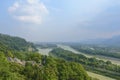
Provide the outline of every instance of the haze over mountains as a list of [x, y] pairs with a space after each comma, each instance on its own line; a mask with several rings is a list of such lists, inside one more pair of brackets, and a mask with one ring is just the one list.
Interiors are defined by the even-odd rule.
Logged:
[[82, 41], [81, 43], [88, 44], [100, 44], [109, 45], [120, 46], [120, 35], [116, 36], [111, 37], [113, 38], [101, 39], [94, 39]]
[[120, 15], [120, 0], [58, 0], [32, 0], [1, 0], [0, 5], [1, 14], [0, 15], [1, 16], [0, 21], [0, 32], [5, 34], [9, 34], [15, 36], [19, 36], [24, 38], [30, 41], [49, 42], [73, 42], [78, 42], [82, 40], [91, 39], [102, 38], [106, 38], [111, 37], [116, 35], [120, 35], [120, 21], [119, 23]]
[[[120, 80], [120, 40], [120, 0], [1, 0], [0, 3], [0, 61], [0, 80]], [[98, 76], [92, 74], [102, 75], [105, 79]]]
[[102, 43], [113, 45], [120, 45], [120, 34], [119, 36], [115, 36], [109, 39], [107, 39]]

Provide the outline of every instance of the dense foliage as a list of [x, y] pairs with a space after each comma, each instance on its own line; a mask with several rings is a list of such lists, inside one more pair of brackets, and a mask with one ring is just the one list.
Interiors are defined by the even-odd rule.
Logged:
[[1, 51], [0, 54], [0, 80], [24, 80], [25, 77], [23, 75], [19, 74], [20, 72], [18, 71], [21, 71], [23, 67], [22, 66], [15, 63], [14, 64], [12, 63], [10, 64], [7, 60], [7, 59], [3, 53]]
[[[0, 51], [4, 51], [5, 52], [9, 50], [14, 51], [12, 50], [16, 51], [14, 50], [21, 51], [29, 51], [36, 50], [35, 45], [34, 47], [33, 43], [27, 42], [25, 39], [17, 37], [13, 37], [8, 35], [0, 34]], [[31, 49], [33, 50], [30, 50]]]
[[86, 69], [99, 72], [103, 74], [107, 75], [111, 77], [113, 77], [117, 79], [120, 79], [119, 77], [120, 75], [120, 66], [115, 65], [113, 64], [109, 61], [105, 62], [101, 60], [97, 60], [96, 58], [88, 58], [83, 55], [79, 54], [74, 54], [73, 52], [61, 49], [62, 48], [57, 48], [53, 49], [50, 53], [50, 55], [63, 59], [71, 62], [75, 62], [80, 63], [86, 67]]
[[17, 63], [18, 62], [8, 62], [7, 59], [3, 53], [0, 53], [0, 80], [90, 80], [90, 79], [84, 69], [80, 64], [72, 62], [68, 62], [64, 60], [57, 59], [51, 58], [53, 57], [43, 56], [37, 53], [31, 53], [25, 58], [27, 59], [26, 62], [25, 66]]

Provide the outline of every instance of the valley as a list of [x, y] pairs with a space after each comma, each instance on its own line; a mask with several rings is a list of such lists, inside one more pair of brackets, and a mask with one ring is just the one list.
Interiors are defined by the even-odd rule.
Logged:
[[[115, 59], [113, 57], [112, 59], [107, 57], [107, 58], [103, 56], [97, 56], [89, 55], [79, 52], [78, 51], [74, 49], [69, 46], [65, 45], [61, 44], [63, 45], [60, 44], [57, 44], [57, 47], [60, 48], [64, 49], [65, 50], [71, 51], [76, 54], [80, 54], [84, 55], [89, 58], [95, 57], [99, 60], [102, 60], [107, 61], [108, 60], [113, 62], [111, 63], [115, 62], [120, 62]], [[96, 78], [100, 80], [116, 80], [116, 79], [108, 77], [104, 75], [99, 74], [91, 72], [92, 71], [87, 71], [87, 74], [92, 77], [95, 78]], [[51, 48], [44, 48], [46, 49], [40, 48], [39, 47], [39, 52], [42, 53], [44, 54], [42, 55], [49, 55], [49, 52], [53, 50], [54, 48], [49, 49]], [[115, 64], [117, 63], [113, 63]]]
[[98, 55], [93, 55], [85, 54], [76, 50], [71, 47], [67, 45], [60, 45], [59, 43], [58, 47], [59, 47], [66, 50], [72, 51], [74, 53], [78, 54], [82, 54], [89, 58], [94, 57], [100, 60], [108, 61], [108, 60], [112, 62], [114, 64], [120, 65], [120, 59], [109, 57]]
[[[19, 80], [22, 75], [21, 80], [32, 79], [30, 80], [35, 79], [35, 80], [42, 79], [47, 80], [51, 78], [51, 79], [58, 80], [58, 78], [62, 80], [71, 79], [79, 80], [83, 78], [83, 80], [119, 80], [120, 78], [119, 79], [120, 74], [119, 73], [120, 69], [119, 66], [113, 64], [119, 63], [119, 59], [118, 58], [110, 58], [109, 57], [94, 55], [89, 55], [78, 51], [71, 47], [71, 46], [63, 44], [43, 44], [41, 45], [37, 44], [37, 46], [30, 42], [27, 42], [25, 39], [17, 37], [13, 37], [8, 35], [5, 35], [1, 34], [0, 37], [1, 41], [0, 39], [0, 55], [1, 59], [0, 64], [4, 64], [1, 66], [0, 67], [0, 75], [2, 71], [3, 73], [4, 66], [7, 65], [6, 71], [9, 71], [1, 76], [1, 77], [5, 78], [4, 75], [8, 75], [10, 73], [9, 79], [12, 78], [13, 72], [16, 71], [15, 75], [18, 79]], [[34, 71], [34, 73], [30, 73], [30, 71]], [[114, 63], [116, 60], [116, 63], [112, 64], [114, 60]], [[19, 74], [20, 76], [17, 76], [17, 74]], [[35, 77], [37, 73], [37, 77], [35, 78]], [[11, 79], [14, 80], [15, 80], [15, 78]], [[118, 59], [118, 61], [117, 63], [117, 59]], [[5, 64], [2, 63], [4, 62]], [[45, 72], [44, 74], [42, 73]], [[82, 70], [82, 74], [81, 72]], [[52, 71], [52, 75], [51, 73]]]
[[0, 12], [1, 10], [0, 19], [0, 80], [120, 80], [120, 0], [0, 0]]

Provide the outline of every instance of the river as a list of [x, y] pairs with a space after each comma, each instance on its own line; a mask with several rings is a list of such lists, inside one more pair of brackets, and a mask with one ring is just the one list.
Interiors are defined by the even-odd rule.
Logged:
[[[96, 78], [100, 80], [115, 80], [115, 79], [105, 76], [94, 73], [87, 71], [87, 74], [92, 77], [95, 78]], [[86, 56], [87, 57], [92, 57], [94, 56], [84, 54], [84, 53], [79, 52], [69, 46], [65, 45], [59, 45], [61, 44], [57, 45], [59, 47], [65, 50], [68, 50], [73, 52], [77, 54], [82, 54]], [[52, 48], [46, 48], [44, 49], [38, 48], [40, 54], [45, 55], [47, 55], [48, 57], [50, 50], [51, 52]]]

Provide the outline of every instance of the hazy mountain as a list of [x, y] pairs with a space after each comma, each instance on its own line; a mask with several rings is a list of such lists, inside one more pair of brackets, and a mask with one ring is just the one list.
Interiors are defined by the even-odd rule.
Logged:
[[120, 45], [120, 35], [118, 36], [113, 36], [112, 38], [104, 39], [95, 39], [87, 40], [80, 43], [87, 44], [96, 44], [109, 45], [120, 46], [119, 43]]
[[119, 36], [115, 36], [111, 38], [107, 39], [101, 43], [108, 45], [115, 45], [113, 46], [117, 45], [115, 46], [120, 46], [119, 43], [120, 45], [120, 34]]

